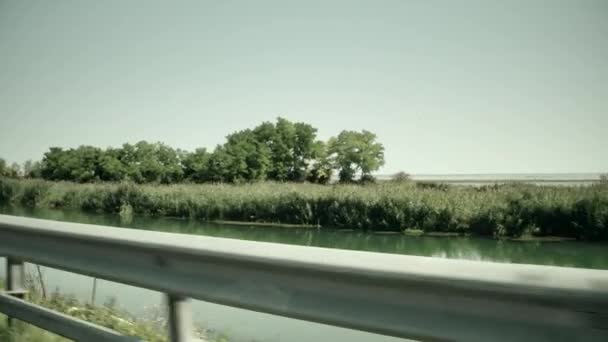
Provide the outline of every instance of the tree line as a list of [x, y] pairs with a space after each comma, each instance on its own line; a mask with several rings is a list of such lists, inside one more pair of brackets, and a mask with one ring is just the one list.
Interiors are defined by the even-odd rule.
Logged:
[[345, 182], [373, 180], [372, 173], [384, 165], [384, 146], [377, 141], [377, 136], [369, 131], [344, 131], [326, 141], [317, 140], [317, 129], [308, 124], [279, 118], [274, 122], [264, 122], [252, 129], [241, 130], [228, 135], [225, 142], [211, 151], [201, 147], [192, 152], [176, 149], [159, 142], [153, 143], [142, 141], [132, 144], [126, 143], [117, 148], [109, 147], [105, 149], [91, 146], [82, 146], [66, 149], [52, 146], [39, 162], [25, 162], [22, 168], [15, 164], [8, 166], [0, 158], [0, 175], [16, 177], [40, 178], [56, 181], [71, 181], [83, 183], [101, 181], [132, 181], [138, 183], [158, 183], [169, 184], [187, 181], [199, 183], [208, 182], [242, 183], [265, 180], [299, 182], [328, 183], [336, 172], [340, 181]]

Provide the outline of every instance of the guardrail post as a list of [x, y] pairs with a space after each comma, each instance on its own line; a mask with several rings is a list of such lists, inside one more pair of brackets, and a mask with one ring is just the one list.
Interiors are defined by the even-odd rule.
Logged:
[[[24, 263], [20, 260], [15, 259], [7, 256], [6, 261], [6, 293], [19, 298], [22, 299], [25, 297], [26, 290], [24, 285], [25, 281], [25, 272]], [[14, 320], [9, 316], [7, 320], [7, 324], [10, 328], [14, 325]]]
[[194, 341], [193, 334], [194, 330], [193, 328], [191, 307], [189, 298], [168, 294], [166, 295], [169, 314], [169, 337], [171, 342], [190, 342]]

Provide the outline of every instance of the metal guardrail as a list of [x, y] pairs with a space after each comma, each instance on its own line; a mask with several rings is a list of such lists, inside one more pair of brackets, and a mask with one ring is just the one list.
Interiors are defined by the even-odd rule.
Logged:
[[[164, 292], [169, 300], [171, 341], [190, 341], [192, 337], [188, 304], [190, 298], [283, 316], [392, 336], [423, 340], [486, 341], [591, 341], [608, 340], [608, 271], [455, 260], [295, 246], [60, 222], [0, 215], [0, 255], [91, 276]], [[1, 299], [0, 311], [14, 313], [15, 304]], [[30, 316], [36, 313], [23, 311], [18, 318], [36, 324]], [[46, 330], [52, 324], [41, 324]]]
[[115, 331], [56, 312], [51, 310], [25, 301], [6, 294], [0, 294], [0, 307], [2, 312], [10, 317], [25, 321], [37, 326], [45, 328], [59, 335], [73, 339], [77, 341], [100, 342], [111, 342], [115, 341], [128, 342], [134, 342], [139, 340], [135, 338], [122, 336]]

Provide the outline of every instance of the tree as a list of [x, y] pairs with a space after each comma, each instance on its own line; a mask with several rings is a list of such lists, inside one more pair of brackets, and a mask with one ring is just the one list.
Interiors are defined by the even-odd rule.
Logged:
[[278, 117], [276, 124], [265, 122], [255, 128], [253, 132], [257, 140], [262, 144], [268, 147], [270, 151], [270, 157], [271, 163], [268, 170], [268, 178], [273, 180], [282, 181], [302, 181], [306, 179], [310, 170], [311, 164], [316, 157], [318, 144], [316, 138], [317, 129], [306, 123], [293, 123], [286, 119]]
[[204, 178], [204, 181], [213, 182], [225, 182], [233, 180], [233, 175], [230, 169], [232, 166], [233, 160], [232, 156], [228, 154], [223, 146], [217, 146], [213, 153], [209, 157], [207, 172], [207, 174]]
[[368, 131], [364, 130], [360, 132], [352, 131], [343, 131], [336, 137], [332, 137], [328, 143], [328, 154], [333, 163], [335, 168], [339, 169], [339, 177], [341, 182], [348, 182], [353, 181], [358, 174], [365, 179], [370, 179], [372, 172], [378, 170], [384, 163], [384, 148], [381, 143], [376, 142], [376, 135]]
[[68, 152], [59, 147], [51, 147], [48, 152], [44, 154], [41, 164], [41, 174], [42, 178], [49, 180], [70, 180], [70, 170], [66, 168], [66, 161]]
[[22, 174], [22, 170], [20, 164], [19, 164], [16, 162], [13, 162], [9, 168], [9, 171], [11, 175], [11, 177], [20, 177]]
[[166, 184], [177, 182], [182, 180], [183, 176], [183, 171], [180, 158], [180, 153], [176, 150], [162, 143], [149, 143], [145, 141], [141, 141], [133, 145], [127, 144], [123, 144], [122, 150], [118, 153], [119, 159], [125, 168], [127, 178], [139, 183], [149, 183], [158, 182]]
[[270, 159], [271, 154], [268, 146], [258, 140], [252, 130], [248, 129], [231, 134], [227, 137], [227, 141], [221, 150], [216, 150], [216, 153], [225, 153], [227, 156], [221, 156], [222, 161], [227, 163], [228, 168], [223, 171], [223, 181], [234, 182], [250, 181], [265, 180], [271, 162]]
[[76, 181], [81, 183], [99, 180], [100, 162], [102, 157], [103, 151], [99, 148], [91, 146], [80, 146], [76, 149], [70, 149], [67, 154], [67, 163], [66, 167], [70, 170], [71, 175], [70, 180]]
[[[227, 136], [224, 144], [218, 145], [211, 154], [203, 147], [191, 153], [170, 147], [162, 143], [150, 143], [142, 140], [134, 144], [125, 143], [121, 147], [102, 149], [90, 145], [67, 149], [52, 147], [45, 153], [41, 162], [35, 164], [30, 161], [24, 164], [23, 175], [27, 177], [40, 177], [50, 180], [62, 180], [82, 182], [131, 180], [138, 183], [176, 183], [185, 179], [194, 182], [250, 182], [268, 179], [281, 181], [326, 183], [330, 181], [335, 169], [339, 170], [340, 181], [351, 181], [358, 177], [362, 181], [374, 181], [371, 173], [384, 164], [384, 150], [374, 134], [367, 131], [357, 132], [345, 130], [326, 144], [317, 139], [317, 129], [303, 122], [294, 122], [280, 117], [274, 122], [264, 122], [253, 129], [238, 131]], [[4, 161], [1, 166], [0, 174], [7, 174], [9, 169]], [[16, 167], [12, 174], [21, 174]]]
[[209, 178], [209, 166], [211, 154], [207, 152], [206, 148], [198, 148], [192, 153], [185, 153], [182, 162], [183, 167], [184, 171], [184, 177], [190, 181], [199, 182], [206, 182]]
[[28, 160], [23, 163], [22, 169], [24, 178], [40, 178], [41, 176], [41, 165], [40, 161], [33, 162], [32, 160]]
[[140, 155], [136, 153], [137, 150], [134, 144], [124, 143], [121, 148], [117, 150], [118, 159], [124, 167], [125, 173], [123, 180], [133, 181], [137, 183], [143, 183], [144, 179], [141, 173], [140, 168]]
[[0, 159], [0, 176], [9, 177], [18, 177], [20, 174], [20, 166], [16, 163], [11, 164], [13, 165], [8, 166], [5, 160], [1, 158]]
[[329, 158], [326, 144], [321, 141], [317, 141], [314, 148], [315, 154], [315, 159], [312, 161], [310, 169], [307, 175], [307, 181], [314, 183], [325, 184], [329, 183], [333, 174], [333, 166], [332, 162]]
[[161, 143], [156, 143], [156, 156], [158, 160], [162, 167], [161, 171], [160, 182], [164, 184], [168, 184], [175, 183], [182, 181], [184, 175], [184, 171], [182, 166], [180, 157], [183, 153], [166, 145]]
[[137, 164], [133, 165], [137, 168], [140, 178], [136, 180], [142, 183], [160, 182], [161, 176], [163, 171], [162, 166], [156, 155], [156, 149], [154, 145], [145, 141], [141, 141], [135, 144], [135, 160]]
[[320, 141], [316, 140], [317, 129], [308, 124], [302, 123], [294, 123], [295, 131], [294, 158], [294, 163], [292, 171], [290, 175], [290, 180], [295, 181], [302, 181], [307, 177], [313, 163], [324, 164], [322, 159], [326, 157], [325, 145]]
[[291, 165], [293, 165], [293, 146], [295, 139], [295, 131], [291, 122], [278, 117], [276, 125], [269, 122], [264, 122], [253, 130], [254, 137], [259, 143], [265, 146], [269, 152], [269, 156], [270, 162], [268, 166], [267, 175], [269, 179], [280, 181], [284, 181], [288, 180]]
[[99, 148], [91, 146], [80, 146], [75, 149], [64, 150], [58, 147], [51, 147], [49, 151], [45, 153], [41, 164], [40, 173], [43, 178], [50, 180], [64, 180], [80, 182], [89, 182], [99, 180], [99, 166], [103, 151]]
[[120, 159], [121, 151], [120, 149], [108, 148], [103, 154], [100, 159], [99, 164], [99, 170], [98, 175], [100, 180], [107, 181], [121, 181], [125, 179], [127, 175], [127, 167]]

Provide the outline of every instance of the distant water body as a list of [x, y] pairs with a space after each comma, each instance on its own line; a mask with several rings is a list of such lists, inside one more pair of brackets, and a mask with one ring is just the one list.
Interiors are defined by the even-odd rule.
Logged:
[[[415, 174], [411, 175], [413, 180], [422, 181], [430, 181], [446, 183], [473, 185], [478, 185], [509, 182], [520, 182], [536, 184], [551, 184], [574, 185], [584, 185], [599, 182], [601, 173], [507, 173], [504, 174]], [[378, 179], [383, 180], [391, 179], [391, 175], [378, 175]]]

